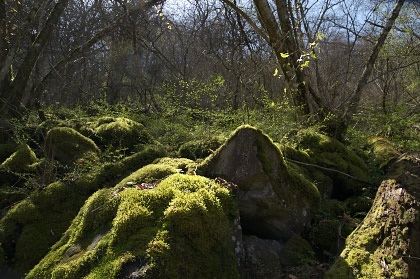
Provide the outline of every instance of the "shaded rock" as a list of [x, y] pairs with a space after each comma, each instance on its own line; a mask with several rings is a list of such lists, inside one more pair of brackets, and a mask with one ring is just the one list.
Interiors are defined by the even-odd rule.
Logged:
[[[329, 137], [325, 135], [308, 131], [304, 131], [299, 136], [297, 148], [302, 152], [306, 153], [313, 161], [317, 165], [339, 171], [350, 175], [360, 180], [368, 181], [367, 173], [368, 173], [366, 165], [362, 159], [337, 140]], [[332, 179], [333, 183], [332, 198], [343, 200], [354, 195], [360, 194], [365, 184], [361, 182], [351, 179], [340, 173], [324, 169], [320, 169], [324, 174]]]
[[358, 227], [347, 239], [345, 248], [327, 274], [325, 278], [338, 278], [342, 279], [349, 278], [420, 278], [420, 267], [418, 257], [420, 249], [420, 152], [413, 152], [401, 155], [389, 168], [388, 176], [390, 179], [383, 181], [379, 188], [371, 209], [363, 221]]
[[242, 226], [245, 233], [256, 235], [260, 237], [286, 241], [295, 233], [300, 233], [309, 222], [314, 211], [316, 211], [319, 203], [320, 197], [318, 190], [315, 185], [298, 172], [283, 160], [281, 152], [265, 134], [250, 126], [242, 126], [237, 129], [226, 142], [212, 155], [205, 160], [199, 167], [199, 171], [203, 173], [208, 177], [221, 177], [238, 185], [238, 190], [235, 194], [240, 213]]
[[3, 163], [3, 161], [10, 157], [16, 150], [17, 146], [16, 144], [0, 144], [0, 163]]
[[243, 275], [242, 274], [241, 278], [253, 278], [257, 279], [262, 278], [281, 278], [282, 273], [281, 260], [280, 254], [283, 247], [278, 241], [272, 240], [267, 240], [259, 238], [253, 235], [243, 235], [243, 244], [245, 251], [245, 263]]
[[[297, 149], [293, 148], [289, 146], [276, 143], [278, 147], [284, 155], [285, 160], [287, 160], [290, 168], [294, 168], [296, 172], [300, 173], [306, 177], [314, 183], [318, 189], [322, 198], [325, 200], [330, 198], [333, 190], [333, 180], [329, 176], [324, 174], [319, 168], [309, 166], [309, 164], [318, 164], [315, 160], [311, 158], [307, 152]], [[293, 161], [304, 163], [305, 165], [291, 162]]]
[[280, 259], [282, 264], [288, 266], [295, 266], [313, 262], [316, 261], [315, 257], [315, 253], [312, 248], [308, 241], [307, 241], [300, 236], [295, 234], [285, 243], [280, 253]]
[[98, 148], [94, 142], [90, 139], [84, 136], [75, 130], [71, 128], [65, 127], [52, 128], [52, 129], [48, 131], [45, 143], [47, 153], [50, 158], [54, 158], [63, 163], [68, 164], [73, 161], [79, 158], [86, 157], [96, 156], [96, 154], [100, 152]]

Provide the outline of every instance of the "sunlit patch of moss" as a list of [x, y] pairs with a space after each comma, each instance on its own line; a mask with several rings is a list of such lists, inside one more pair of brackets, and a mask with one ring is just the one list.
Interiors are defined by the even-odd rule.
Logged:
[[170, 166], [162, 164], [150, 164], [136, 171], [127, 177], [122, 180], [115, 188], [120, 188], [129, 185], [134, 185], [144, 183], [152, 183], [167, 176], [171, 174], [176, 173], [176, 169]]
[[5, 160], [4, 160], [0, 166], [0, 167], [5, 168], [11, 171], [21, 173], [30, 172], [34, 170], [35, 169], [31, 168], [31, 164], [35, 163], [37, 160], [37, 158], [35, 154], [28, 145], [24, 144], [18, 146], [15, 152], [9, 157]]
[[67, 231], [38, 265], [30, 271], [27, 278], [124, 278], [129, 276], [131, 272], [137, 271], [147, 278], [237, 278], [236, 260], [230, 241], [231, 222], [236, 213], [236, 208], [230, 192], [205, 177], [174, 174], [164, 180], [152, 190], [137, 190], [131, 187], [116, 194], [112, 189], [100, 190], [89, 198]]
[[97, 126], [98, 127], [94, 128], [96, 134], [100, 139], [101, 143], [104, 145], [111, 145], [117, 147], [132, 149], [135, 145], [140, 144], [147, 144], [152, 143], [152, 138], [145, 129], [143, 125], [139, 123], [129, 119], [121, 117], [113, 118], [115, 117], [102, 117], [97, 122]]
[[[346, 246], [339, 258], [327, 273], [325, 278], [414, 278], [418, 273], [419, 269], [417, 263], [408, 259], [403, 255], [413, 255], [419, 251], [419, 225], [418, 220], [420, 206], [418, 202], [418, 183], [416, 184], [417, 189], [412, 192], [394, 180], [386, 180], [381, 185], [376, 196], [374, 203], [368, 214], [358, 228], [352, 232], [346, 241]], [[338, 277], [344, 274], [348, 277]], [[403, 176], [404, 172], [399, 175]]]
[[[90, 195], [99, 189], [113, 186], [130, 173], [143, 165], [150, 163], [158, 157], [165, 156], [165, 152], [160, 148], [149, 146], [144, 150], [115, 163], [108, 163], [84, 175], [73, 182], [55, 182], [43, 189], [33, 192], [30, 197], [12, 208], [5, 217], [0, 220], [0, 240], [6, 253], [6, 259], [9, 267], [21, 273], [27, 272], [31, 268], [47, 253], [49, 248], [59, 239], [77, 213], [84, 202]], [[101, 212], [97, 212], [89, 222], [91, 227], [101, 220]], [[16, 243], [16, 247], [10, 246], [10, 242]]]
[[380, 167], [382, 168], [386, 166], [392, 160], [398, 158], [401, 154], [389, 141], [384, 138], [380, 137], [374, 137], [369, 139], [368, 143], [371, 145], [376, 158], [379, 162]]
[[159, 158], [152, 163], [157, 164], [161, 164], [169, 166], [181, 171], [181, 172], [186, 173], [190, 173], [194, 171], [196, 167], [196, 163], [193, 161], [189, 159], [183, 158], [173, 158], [166, 157], [162, 158]]

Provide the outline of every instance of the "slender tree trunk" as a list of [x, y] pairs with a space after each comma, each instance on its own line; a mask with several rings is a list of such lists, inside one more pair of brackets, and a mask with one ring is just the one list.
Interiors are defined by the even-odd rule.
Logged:
[[361, 76], [353, 93], [350, 103], [345, 112], [344, 116], [344, 120], [346, 129], [352, 117], [357, 111], [360, 101], [363, 90], [366, 86], [369, 78], [371, 74], [376, 60], [381, 49], [385, 42], [387, 36], [395, 22], [405, 1], [406, 0], [398, 0], [395, 5], [392, 12], [390, 17], [387, 21], [385, 26], [382, 30], [377, 42], [374, 47], [365, 66]]
[[5, 0], [0, 0], [0, 68], [3, 66], [8, 52], [7, 32], [6, 31], [6, 13]]
[[30, 48], [22, 64], [19, 68], [18, 72], [15, 78], [12, 82], [9, 90], [5, 94], [2, 106], [2, 111], [5, 116], [10, 113], [10, 106], [18, 110], [19, 105], [24, 93], [29, 80], [41, 53], [51, 36], [52, 31], [57, 24], [61, 16], [69, 1], [70, 0], [58, 0], [51, 11], [49, 16], [43, 28], [39, 33]]

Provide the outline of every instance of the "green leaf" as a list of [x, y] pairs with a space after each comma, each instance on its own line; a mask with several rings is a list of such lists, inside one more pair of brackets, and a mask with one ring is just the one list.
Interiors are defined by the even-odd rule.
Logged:
[[290, 56], [289, 55], [288, 53], [280, 53], [280, 54], [282, 58], [286, 58]]
[[276, 68], [274, 73], [273, 76], [277, 76], [278, 74], [278, 69]]

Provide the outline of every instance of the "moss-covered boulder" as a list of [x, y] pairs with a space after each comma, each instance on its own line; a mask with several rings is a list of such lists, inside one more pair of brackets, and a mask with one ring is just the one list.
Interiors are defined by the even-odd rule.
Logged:
[[122, 188], [106, 189], [97, 192], [89, 198], [65, 234], [35, 268], [30, 271], [26, 278], [238, 278], [236, 260], [232, 247], [231, 236], [231, 223], [236, 213], [235, 205], [228, 190], [204, 177], [179, 174], [173, 174], [148, 191], [132, 188]]
[[10, 157], [16, 150], [17, 146], [16, 144], [0, 144], [0, 164], [4, 162], [3, 161]]
[[138, 168], [153, 162], [156, 158], [166, 156], [165, 151], [158, 147], [151, 146], [116, 163], [107, 163], [74, 180], [58, 181], [34, 192], [26, 199], [10, 209], [0, 221], [0, 242], [5, 258], [0, 261], [6, 263], [6, 267], [22, 274], [27, 272], [45, 256], [49, 249], [61, 236], [65, 232], [85, 201], [92, 194], [99, 189], [112, 187]]
[[299, 233], [309, 223], [313, 213], [318, 209], [320, 197], [317, 187], [302, 174], [297, 166], [285, 162], [281, 152], [265, 134], [250, 126], [240, 126], [222, 146], [199, 166], [199, 171], [209, 177], [221, 177], [238, 185], [236, 197], [240, 212], [241, 222], [245, 233], [251, 234], [261, 237], [286, 241], [295, 233]]
[[313, 166], [317, 164], [317, 162], [309, 156], [309, 154], [305, 151], [300, 150], [287, 145], [276, 143], [276, 145], [281, 151], [285, 159], [288, 163], [289, 168], [294, 168], [296, 172], [306, 177], [314, 183], [318, 189], [323, 200], [326, 200], [330, 198], [333, 190], [333, 180], [327, 175], [323, 173], [320, 169]]
[[45, 142], [45, 147], [49, 158], [54, 158], [63, 163], [67, 164], [77, 159], [84, 157], [89, 157], [96, 156], [100, 152], [98, 147], [96, 145], [92, 140], [84, 136], [75, 130], [71, 128], [65, 127], [56, 127], [48, 131], [47, 136]]
[[197, 166], [197, 164], [193, 161], [189, 159], [183, 158], [176, 158], [164, 157], [162, 158], [157, 159], [152, 163], [157, 164], [162, 164], [174, 167], [176, 169], [181, 173], [188, 174], [192, 174], [194, 173]]
[[183, 144], [179, 147], [178, 153], [180, 157], [186, 158], [194, 160], [199, 159], [203, 159], [210, 155], [214, 151], [223, 144], [225, 140], [219, 137], [210, 137], [212, 138], [207, 138], [199, 140], [190, 141]]
[[401, 155], [390, 167], [388, 175], [389, 179], [382, 182], [379, 188], [371, 209], [361, 224], [346, 240], [346, 247], [326, 275], [328, 279], [338, 278], [342, 279], [351, 278], [420, 278], [420, 267], [418, 259], [420, 248], [420, 152]]
[[126, 148], [131, 150], [137, 145], [147, 144], [152, 143], [153, 140], [143, 125], [139, 123], [129, 119], [121, 117], [113, 118], [115, 117], [103, 117], [98, 120], [97, 125], [94, 129], [96, 135], [99, 139], [101, 145], [111, 145], [115, 148]]
[[347, 174], [359, 180], [366, 181], [368, 180], [368, 170], [366, 165], [363, 160], [341, 143], [339, 141], [322, 134], [308, 131], [303, 131], [299, 136], [299, 141], [297, 148], [301, 151], [306, 153], [313, 161], [316, 165], [323, 168], [317, 168], [333, 180], [333, 184], [332, 197], [343, 200], [354, 195], [360, 194], [362, 189], [365, 185], [364, 183], [348, 177]]
[[393, 146], [391, 142], [390, 142], [384, 138], [380, 137], [372, 137], [374, 138], [370, 138], [368, 142], [372, 149], [379, 166], [382, 168], [384, 168], [390, 163], [401, 155], [401, 153]]
[[24, 144], [20, 144], [17, 148], [15, 152], [1, 163], [0, 168], [4, 168], [13, 172], [20, 173], [30, 172], [34, 170], [32, 164], [36, 162], [37, 158], [35, 154], [28, 145]]

